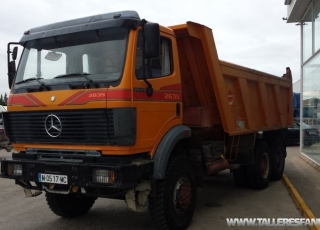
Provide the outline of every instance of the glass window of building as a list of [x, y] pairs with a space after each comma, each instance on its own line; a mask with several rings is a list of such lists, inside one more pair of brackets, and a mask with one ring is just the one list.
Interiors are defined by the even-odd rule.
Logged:
[[312, 51], [312, 10], [309, 10], [305, 18], [304, 17], [303, 35], [303, 62], [310, 58], [313, 52]]
[[[303, 22], [301, 26], [301, 38], [302, 42], [301, 59], [302, 72], [300, 84], [293, 85], [293, 96], [299, 97], [300, 104], [297, 102], [293, 109], [296, 114], [294, 127], [288, 129], [288, 142], [291, 137], [296, 144], [300, 141], [301, 149], [301, 153], [315, 162], [320, 166], [320, 82], [320, 0], [309, 1], [301, 0], [296, 0], [294, 1], [288, 1], [290, 5], [288, 5], [288, 15], [291, 23]], [[308, 11], [306, 12], [302, 6], [308, 7]], [[302, 86], [300, 94], [299, 91], [299, 86]]]
[[301, 140], [302, 148], [302, 152], [311, 158], [320, 163], [319, 133], [320, 127], [320, 79], [320, 54], [318, 54], [309, 61], [303, 66], [303, 110], [301, 127], [302, 131], [302, 142]]
[[317, 52], [320, 48], [320, 1], [316, 1], [314, 4], [314, 27], [315, 31], [314, 32], [315, 34], [314, 38], [315, 48], [315, 52]]

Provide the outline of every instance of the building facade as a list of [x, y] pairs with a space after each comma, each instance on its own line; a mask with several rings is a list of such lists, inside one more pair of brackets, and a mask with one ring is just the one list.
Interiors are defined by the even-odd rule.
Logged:
[[[301, 153], [319, 165], [320, 165], [320, 145], [319, 141], [310, 145], [308, 131], [312, 128], [317, 129], [317, 132], [320, 131], [320, 0], [285, 0], [285, 4], [287, 7], [287, 23], [294, 23], [300, 26], [301, 30], [301, 79], [299, 83], [300, 89], [300, 117], [299, 121], [302, 128], [300, 130], [300, 139]], [[307, 124], [306, 125], [302, 125], [301, 121]], [[315, 132], [313, 129], [309, 132]]]

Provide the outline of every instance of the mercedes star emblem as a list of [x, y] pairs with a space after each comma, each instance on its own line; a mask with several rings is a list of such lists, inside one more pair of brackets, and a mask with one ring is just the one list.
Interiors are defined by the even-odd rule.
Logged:
[[56, 115], [51, 114], [47, 116], [45, 120], [45, 129], [48, 135], [52, 137], [57, 137], [61, 134], [62, 128], [62, 124], [60, 120]]

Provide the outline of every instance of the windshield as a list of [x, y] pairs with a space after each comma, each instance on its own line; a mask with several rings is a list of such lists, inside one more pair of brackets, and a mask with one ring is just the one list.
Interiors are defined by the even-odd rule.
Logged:
[[41, 79], [41, 84], [66, 86], [61, 88], [68, 88], [69, 83], [86, 82], [89, 78], [84, 78], [82, 74], [89, 75], [91, 81], [98, 83], [115, 82], [120, 81], [124, 65], [127, 44], [128, 32], [128, 28], [121, 28], [117, 27], [84, 32], [64, 35], [28, 41], [23, 52], [17, 73], [14, 87], [15, 89], [39, 85], [39, 79]]

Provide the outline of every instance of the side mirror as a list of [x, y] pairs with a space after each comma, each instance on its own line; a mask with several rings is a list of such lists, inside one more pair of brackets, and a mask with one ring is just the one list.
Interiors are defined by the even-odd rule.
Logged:
[[[11, 51], [10, 47], [11, 45], [20, 45], [19, 43], [15, 42], [9, 42], [7, 46], [7, 56], [8, 74], [8, 80], [9, 88], [11, 89], [12, 84], [16, 73], [16, 65], [15, 61], [17, 57], [18, 49], [18, 47], [16, 46]], [[11, 57], [10, 59], [10, 55], [11, 53]]]
[[10, 61], [9, 63], [9, 67], [8, 80], [9, 88], [11, 89], [12, 84], [15, 76], [16, 70], [16, 66], [15, 61]]
[[145, 48], [145, 58], [155, 58], [159, 57], [160, 39], [160, 33], [159, 24], [155, 23], [147, 23], [145, 25], [144, 23], [144, 28]]
[[12, 60], [16, 60], [17, 57], [18, 47], [14, 47], [12, 53]]

